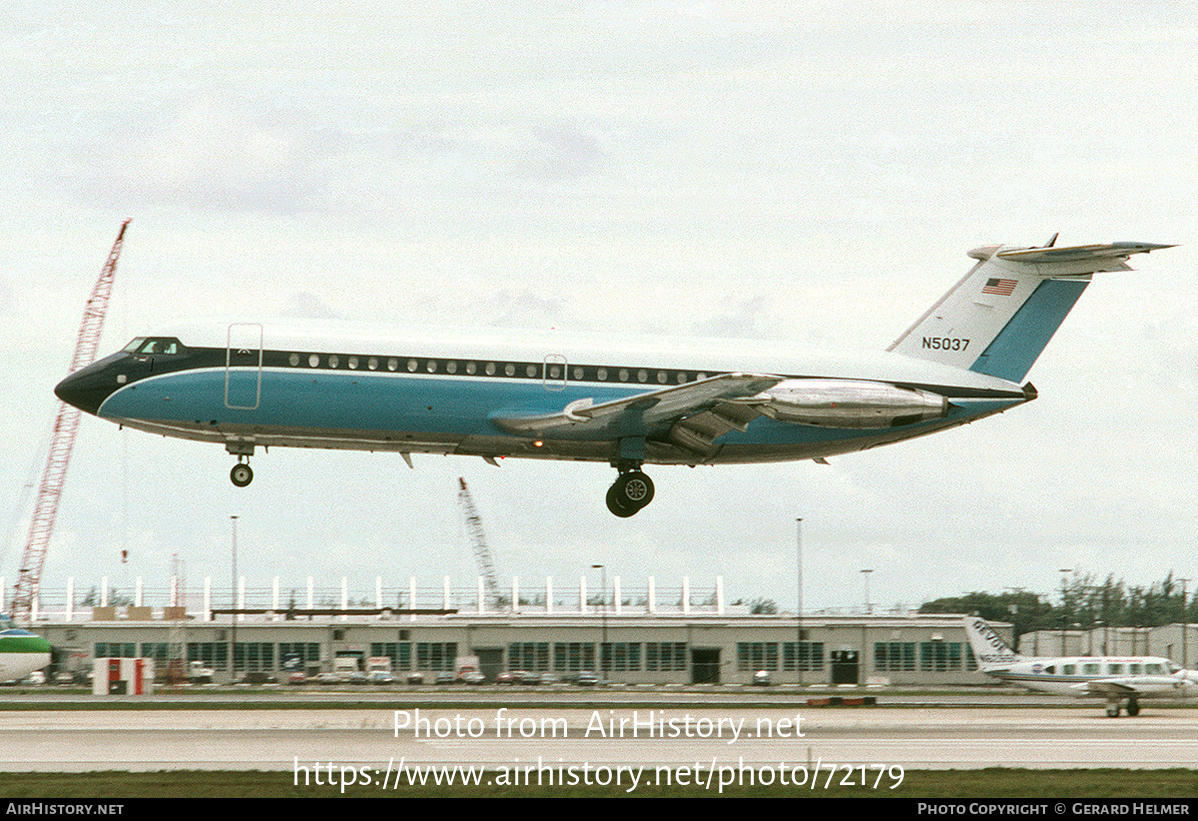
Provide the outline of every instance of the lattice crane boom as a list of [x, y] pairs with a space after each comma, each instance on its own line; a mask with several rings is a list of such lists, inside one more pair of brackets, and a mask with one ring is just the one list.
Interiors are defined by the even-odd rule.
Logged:
[[493, 608], [497, 607], [500, 599], [500, 593], [496, 574], [482, 525], [480, 517], [464, 478], [459, 477], [459, 501], [463, 508], [467, 526], [470, 532], [472, 547], [490, 600], [489, 607]]
[[[59, 401], [49, 453], [39, 489], [14, 591], [12, 609], [14, 619], [27, 620], [32, 616], [32, 605], [36, 596], [79, 423], [80, 411]], [[130, 220], [125, 220], [122, 225], [85, 308], [69, 373], [74, 372], [92, 363], [95, 359], [110, 298], [117, 263], [123, 243], [126, 228]]]

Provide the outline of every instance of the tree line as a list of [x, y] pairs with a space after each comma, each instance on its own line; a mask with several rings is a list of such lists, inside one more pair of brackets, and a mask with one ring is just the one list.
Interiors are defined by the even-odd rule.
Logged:
[[1112, 574], [1100, 583], [1093, 575], [1076, 573], [1051, 595], [1010, 588], [1003, 593], [973, 592], [957, 597], [946, 597], [923, 603], [918, 613], [975, 613], [984, 619], [1012, 623], [1015, 635], [1040, 630], [1087, 629], [1097, 626], [1126, 627], [1152, 627], [1175, 623], [1198, 623], [1198, 598], [1193, 595], [1196, 584], [1177, 578], [1171, 572], [1165, 579], [1147, 586], [1130, 586]]

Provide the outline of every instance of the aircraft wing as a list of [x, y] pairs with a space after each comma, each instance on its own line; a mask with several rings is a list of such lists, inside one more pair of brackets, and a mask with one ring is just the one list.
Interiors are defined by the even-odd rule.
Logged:
[[[772, 375], [731, 373], [596, 404], [593, 399], [587, 398], [572, 401], [559, 412], [547, 414], [523, 414], [504, 412], [492, 413], [491, 420], [498, 426], [512, 433], [531, 435], [554, 432], [568, 428], [572, 434], [586, 433], [617, 429], [644, 431], [667, 423], [701, 425], [690, 421], [707, 414], [719, 416], [722, 409], [733, 422], [732, 427], [725, 427], [722, 432], [734, 429], [742, 430], [758, 413], [754, 408], [736, 404], [736, 400], [746, 400], [779, 384], [784, 378]], [[671, 428], [670, 438], [675, 439]]]
[[1074, 688], [1088, 694], [1108, 696], [1151, 695], [1158, 695], [1176, 690], [1183, 686], [1184, 682], [1176, 677], [1170, 676], [1129, 676], [1116, 678], [1097, 679], [1078, 684]]

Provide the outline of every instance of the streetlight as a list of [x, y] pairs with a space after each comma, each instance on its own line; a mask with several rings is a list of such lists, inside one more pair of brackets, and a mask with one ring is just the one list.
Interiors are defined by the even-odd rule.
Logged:
[[605, 565], [597, 564], [592, 564], [592, 569], [601, 569], [601, 580], [602, 600], [601, 604], [602, 624], [602, 636], [600, 648], [600, 670], [603, 675], [603, 680], [606, 681], [606, 676], [607, 660], [604, 654], [604, 649], [608, 643], [607, 636], [606, 601], [606, 582]]
[[796, 548], [797, 582], [796, 631], [796, 641], [794, 661], [797, 674], [797, 684], [801, 687], [803, 683], [801, 658], [803, 598], [802, 549], [802, 518], [796, 518]]
[[231, 571], [232, 575], [231, 594], [231, 624], [228, 654], [229, 683], [235, 682], [235, 663], [234, 663], [236, 643], [237, 607], [237, 551], [237, 515], [231, 515]]
[[862, 569], [860, 572], [862, 575], [864, 582], [864, 599], [865, 609], [867, 614], [872, 614], [872, 607], [870, 601], [869, 583], [870, 575], [874, 572], [873, 569]]
[[1066, 595], [1067, 591], [1066, 584], [1066, 575], [1074, 571], [1074, 568], [1062, 568], [1058, 571], [1062, 574], [1061, 578], [1062, 600], [1062, 610], [1061, 621], [1062, 625], [1061, 632], [1061, 656], [1067, 655], [1066, 644], [1067, 616], [1066, 609]]
[[1188, 669], [1187, 624], [1187, 615], [1186, 610], [1187, 596], [1186, 585], [1189, 580], [1188, 578], [1182, 578], [1178, 580], [1182, 583], [1182, 636], [1183, 652], [1182, 667]]

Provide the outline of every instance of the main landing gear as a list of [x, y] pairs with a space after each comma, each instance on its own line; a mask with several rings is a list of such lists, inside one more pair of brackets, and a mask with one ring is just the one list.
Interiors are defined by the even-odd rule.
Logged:
[[233, 484], [240, 488], [246, 487], [252, 482], [253, 476], [253, 471], [247, 462], [240, 462], [231, 469], [230, 478]]
[[237, 442], [230, 442], [226, 444], [226, 450], [237, 457], [238, 463], [230, 470], [230, 479], [235, 486], [241, 488], [248, 486], [253, 481], [253, 472], [249, 464], [249, 459], [254, 453], [254, 444], [242, 441]]
[[606, 501], [609, 510], [615, 515], [621, 517], [630, 517], [649, 504], [654, 497], [654, 486], [652, 480], [640, 470], [640, 464], [620, 466], [620, 474], [607, 492]]
[[[1121, 702], [1118, 700], [1112, 700], [1107, 702], [1106, 712], [1107, 716], [1114, 718], [1119, 716], [1121, 711]], [[1138, 699], [1130, 697], [1127, 701], [1127, 714], [1132, 717], [1138, 716], [1140, 710], [1140, 705]]]

